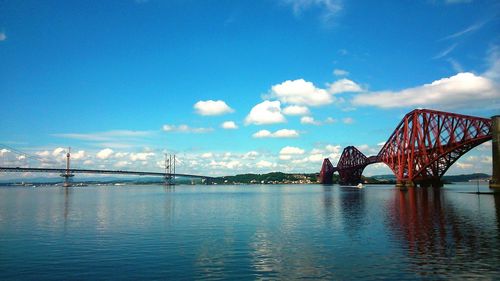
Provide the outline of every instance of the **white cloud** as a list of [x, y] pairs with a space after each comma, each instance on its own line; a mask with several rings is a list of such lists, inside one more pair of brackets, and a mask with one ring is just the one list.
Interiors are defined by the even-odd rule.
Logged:
[[336, 122], [337, 120], [331, 117], [327, 117], [324, 122], [328, 124], [332, 124]]
[[75, 160], [79, 160], [85, 158], [86, 156], [86, 152], [82, 150], [79, 150], [79, 151], [71, 153], [71, 159]]
[[460, 73], [448, 78], [444, 78], [422, 86], [406, 89], [399, 91], [385, 91], [362, 94], [355, 96], [352, 101], [355, 105], [374, 106], [383, 108], [406, 107], [421, 107], [430, 106], [444, 108], [469, 107], [473, 105], [481, 105], [498, 107], [500, 99], [500, 88], [492, 81], [486, 78], [469, 72]]
[[489, 50], [489, 54], [488, 61], [490, 65], [489, 69], [484, 73], [484, 77], [485, 77], [494, 81], [496, 81], [496, 83], [500, 83], [500, 50], [498, 46], [494, 46]]
[[287, 115], [306, 115], [310, 114], [308, 107], [304, 106], [294, 105], [290, 105], [292, 106], [288, 106], [283, 109], [283, 113]]
[[271, 91], [271, 96], [276, 98], [285, 103], [299, 105], [320, 106], [332, 103], [335, 99], [325, 90], [317, 87], [311, 82], [306, 81], [303, 79], [298, 79], [296, 80], [288, 80], [280, 84], [272, 86]]
[[130, 153], [130, 160], [135, 162], [136, 161], [147, 161], [148, 159], [149, 158], [155, 156], [155, 153], [151, 152], [141, 152], [139, 153]]
[[204, 159], [208, 158], [212, 158], [213, 157], [213, 153], [209, 152], [205, 153], [204, 152], [201, 156], [201, 158], [206, 158]]
[[310, 153], [313, 154], [319, 154], [324, 153], [324, 150], [317, 148], [313, 148], [315, 149], [312, 149]]
[[281, 103], [278, 101], [267, 101], [267, 100], [256, 105], [252, 108], [250, 112], [247, 116], [245, 120], [245, 124], [251, 124], [260, 125], [267, 124], [282, 123], [286, 121], [285, 117], [281, 114]]
[[481, 163], [486, 164], [491, 164], [493, 160], [492, 156], [483, 156], [480, 161]]
[[328, 92], [332, 94], [335, 94], [347, 92], [360, 92], [364, 90], [358, 84], [351, 80], [347, 79], [344, 78], [336, 81], [333, 83], [328, 85], [329, 87]]
[[258, 162], [257, 161], [256, 166], [258, 168], [267, 168], [276, 167], [276, 164], [265, 160], [262, 160]]
[[277, 131], [273, 133], [273, 134], [275, 138], [294, 138], [299, 136], [299, 133], [295, 130], [285, 129], [281, 129]]
[[325, 158], [330, 158], [333, 164], [336, 160], [337, 162], [341, 155], [342, 146], [338, 145], [333, 145], [329, 144], [325, 146], [323, 147], [325, 148], [316, 148], [311, 150], [308, 157], [305, 158], [299, 161], [304, 162], [317, 162], [324, 159]]
[[460, 63], [456, 60], [452, 58], [447, 58], [447, 60], [450, 64], [453, 70], [458, 73], [460, 72], [464, 72], [464, 69]]
[[4, 148], [0, 150], [0, 156], [3, 156], [11, 152], [10, 150], [6, 149], [5, 150]]
[[321, 122], [315, 120], [313, 117], [309, 116], [303, 116], [300, 120], [301, 124], [319, 125], [321, 125]]
[[324, 158], [323, 153], [324, 155], [324, 150], [315, 148], [310, 151], [305, 157], [302, 155], [306, 154], [305, 150], [298, 147], [286, 146], [281, 149], [279, 153], [279, 159], [291, 162], [293, 165], [304, 164], [310, 162], [312, 163], [317, 162], [321, 162]]
[[333, 74], [336, 76], [345, 76], [349, 75], [349, 72], [345, 70], [339, 69], [334, 69]]
[[5, 41], [7, 38], [6, 34], [4, 32], [0, 32], [0, 41]]
[[52, 153], [53, 158], [54, 157], [58, 157], [62, 155], [60, 154], [64, 154], [66, 153], [66, 149], [59, 147], [55, 149], [54, 149]]
[[446, 49], [440, 52], [440, 53], [433, 57], [433, 59], [438, 59], [443, 57], [449, 54], [450, 53], [456, 48], [457, 44], [456, 43], [452, 45]]
[[282, 0], [287, 4], [291, 6], [295, 15], [295, 16], [299, 16], [305, 11], [312, 8], [317, 8], [321, 9], [322, 13], [322, 20], [327, 23], [332, 20], [337, 13], [342, 10], [342, 0]]
[[380, 150], [382, 148], [378, 146], [374, 147], [371, 146], [367, 144], [360, 144], [362, 145], [357, 145], [356, 148], [360, 151], [367, 156], [375, 155], [376, 153], [377, 155]]
[[114, 166], [118, 168], [122, 168], [131, 164], [130, 162], [123, 160], [121, 161], [119, 161], [114, 164]]
[[96, 156], [97, 158], [102, 159], [107, 159], [112, 155], [114, 151], [112, 149], [108, 148], [101, 150], [96, 154]]
[[[483, 26], [485, 25], [486, 21], [482, 21], [484, 22], [479, 22], [472, 25], [462, 30], [447, 36], [439, 40], [444, 40], [457, 38], [463, 36], [467, 34], [475, 31], [479, 29]], [[457, 3], [459, 2], [463, 2], [465, 1], [455, 0], [447, 0], [448, 3], [452, 3], [453, 2]]]
[[234, 121], [226, 121], [222, 123], [221, 126], [224, 129], [238, 129], [238, 127]]
[[258, 156], [259, 156], [259, 153], [256, 151], [250, 151], [246, 153], [245, 153], [242, 158], [245, 159], [249, 159], [253, 160], [254, 159]]
[[295, 130], [287, 129], [281, 129], [274, 132], [273, 133], [267, 130], [261, 130], [257, 132], [252, 135], [254, 138], [294, 138], [299, 137], [300, 134]]
[[459, 169], [468, 170], [469, 170], [474, 167], [474, 165], [469, 163], [456, 162], [455, 166], [459, 168]]
[[50, 154], [50, 152], [46, 150], [45, 151], [37, 152], [36, 153], [38, 156], [43, 157], [48, 157]]
[[213, 129], [211, 128], [196, 128], [188, 127], [190, 126], [184, 124], [176, 126], [177, 125], [169, 125], [167, 124], [163, 126], [163, 131], [167, 132], [171, 132], [190, 133], [207, 133], [213, 131]]
[[199, 101], [193, 106], [196, 111], [196, 113], [202, 115], [207, 116], [220, 115], [233, 112], [235, 111], [227, 105], [224, 101], [220, 100], [215, 101], [211, 100], [206, 100], [208, 101]]
[[255, 138], [262, 138], [271, 137], [272, 135], [272, 133], [268, 130], [261, 130], [257, 132], [252, 135]]
[[308, 157], [308, 161], [311, 162], [320, 162], [324, 160], [323, 155], [321, 154], [312, 154]]
[[280, 160], [284, 160], [287, 161], [292, 159], [292, 155], [282, 154], [280, 154], [279, 157]]
[[302, 149], [298, 147], [286, 146], [287, 147], [283, 147], [280, 151], [280, 156], [281, 154], [286, 155], [301, 155], [305, 153], [305, 150]]
[[335, 153], [340, 153], [341, 149], [341, 146], [339, 145], [329, 145], [331, 144], [327, 145], [326, 144], [325, 148], [328, 152]]
[[219, 168], [230, 169], [232, 170], [238, 168], [242, 166], [241, 162], [236, 160], [228, 161], [221, 161], [219, 162], [212, 160], [209, 165], [214, 168]]
[[117, 158], [123, 158], [128, 156], [130, 154], [127, 152], [118, 152], [114, 154], [114, 157]]
[[354, 123], [354, 119], [350, 117], [345, 117], [347, 118], [343, 118], [342, 121], [344, 124], [350, 124]]
[[111, 130], [111, 131], [91, 133], [67, 133], [53, 134], [53, 136], [65, 138], [76, 139], [80, 140], [93, 141], [107, 141], [116, 140], [116, 138], [144, 137], [153, 134], [149, 131], [144, 131], [122, 130]]

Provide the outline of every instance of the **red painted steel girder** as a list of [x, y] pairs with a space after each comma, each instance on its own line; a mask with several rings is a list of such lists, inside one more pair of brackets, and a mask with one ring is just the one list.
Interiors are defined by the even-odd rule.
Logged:
[[458, 158], [476, 146], [491, 139], [491, 119], [424, 109], [417, 109], [407, 114], [396, 128], [379, 153], [377, 158], [389, 166], [395, 174], [398, 181], [416, 181], [432, 179], [439, 179]]
[[345, 148], [344, 148], [343, 152], [341, 156], [337, 165], [338, 170], [349, 168], [366, 165], [367, 161], [368, 158], [360, 151], [355, 147], [353, 146], [349, 146]]
[[323, 184], [332, 184], [333, 182], [333, 174], [336, 169], [335, 168], [332, 164], [328, 158], [325, 158], [323, 162], [318, 181]]
[[340, 184], [347, 185], [355, 185], [361, 182], [361, 176], [364, 169], [370, 162], [368, 157], [367, 157], [361, 152], [353, 146], [349, 146], [344, 149], [342, 154], [337, 165], [338, 170], [340, 178]]

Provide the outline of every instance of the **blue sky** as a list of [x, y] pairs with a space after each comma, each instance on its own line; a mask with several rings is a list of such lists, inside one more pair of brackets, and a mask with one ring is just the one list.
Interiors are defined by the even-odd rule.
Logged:
[[[71, 146], [74, 153], [74, 164], [79, 167], [160, 170], [164, 151], [178, 154], [180, 171], [216, 175], [274, 171], [317, 172], [323, 157], [330, 157], [335, 164], [344, 146], [355, 145], [367, 154], [374, 155], [405, 114], [415, 108], [429, 108], [487, 117], [500, 113], [500, 32], [500, 1], [454, 0], [388, 1], [309, 0], [257, 1], [191, 1], [124, 0], [112, 1], [1, 1], [0, 6], [0, 121], [1, 164], [12, 165], [58, 165], [62, 163], [63, 148]], [[487, 143], [464, 156], [448, 173], [491, 172], [491, 144]], [[45, 163], [31, 162], [11, 152], [8, 147], [18, 149], [45, 159]], [[390, 173], [384, 164], [367, 168], [366, 174]]]

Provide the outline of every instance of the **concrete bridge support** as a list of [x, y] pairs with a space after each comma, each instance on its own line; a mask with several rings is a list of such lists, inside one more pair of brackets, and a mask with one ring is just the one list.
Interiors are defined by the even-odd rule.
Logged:
[[415, 183], [413, 181], [409, 180], [397, 180], [396, 183], [396, 188], [400, 189], [401, 190], [406, 190], [406, 189], [415, 187]]
[[417, 181], [420, 187], [443, 187], [443, 183], [440, 177], [430, 177], [430, 178], [419, 180], [421, 181]]
[[491, 127], [492, 137], [492, 178], [490, 182], [490, 188], [500, 192], [500, 114], [495, 116], [491, 117], [492, 121], [492, 129]]
[[396, 187], [400, 189], [405, 189], [419, 186], [422, 187], [440, 187], [444, 186], [442, 180], [438, 177], [429, 177], [431, 178], [427, 178], [413, 181], [411, 180], [398, 180], [396, 184]]

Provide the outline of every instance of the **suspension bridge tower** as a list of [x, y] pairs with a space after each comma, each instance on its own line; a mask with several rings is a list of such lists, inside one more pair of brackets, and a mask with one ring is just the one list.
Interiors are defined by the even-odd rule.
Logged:
[[63, 172], [60, 176], [64, 178], [64, 182], [63, 185], [64, 187], [68, 187], [72, 185], [71, 184], [70, 179], [75, 175], [71, 173], [70, 168], [70, 161], [71, 149], [69, 146], [66, 156], [66, 170], [64, 174]]
[[164, 181], [166, 185], [170, 186], [171, 185], [175, 185], [175, 180], [176, 170], [175, 172], [176, 166], [176, 155], [169, 154], [165, 154], [165, 166], [164, 164], [165, 170]]

